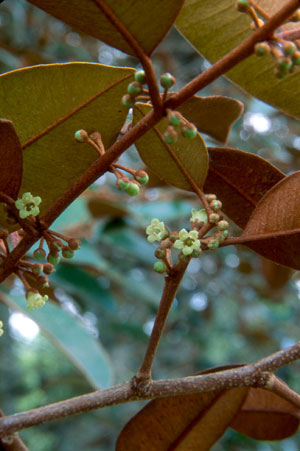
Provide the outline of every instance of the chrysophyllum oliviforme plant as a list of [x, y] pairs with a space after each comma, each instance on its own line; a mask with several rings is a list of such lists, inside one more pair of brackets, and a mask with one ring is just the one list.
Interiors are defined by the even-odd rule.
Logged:
[[[191, 210], [189, 227], [173, 230], [159, 218], [153, 218], [145, 232], [148, 242], [156, 244], [154, 269], [164, 280], [164, 289], [144, 358], [134, 378], [126, 383], [0, 419], [1, 442], [5, 449], [23, 449], [24, 444], [14, 432], [82, 412], [137, 400], [153, 400], [124, 427], [117, 441], [116, 450], [208, 450], [229, 426], [257, 440], [281, 440], [296, 433], [299, 423], [300, 396], [273, 374], [275, 370], [300, 358], [300, 342], [255, 362], [216, 368], [175, 380], [153, 380], [151, 370], [161, 335], [174, 298], [191, 259], [201, 259], [203, 252], [212, 253], [225, 246], [244, 244], [266, 258], [296, 270], [300, 269], [299, 247], [300, 241], [300, 172], [286, 176], [267, 161], [253, 154], [224, 146], [207, 148], [200, 132], [204, 132], [225, 145], [232, 124], [242, 115], [242, 103], [223, 96], [201, 97], [196, 94], [224, 74], [251, 94], [296, 118], [300, 118], [300, 73], [297, 68], [300, 63], [300, 0], [222, 0], [134, 0], [130, 2], [111, 0], [54, 1], [28, 0], [33, 4], [77, 29], [137, 58], [142, 70], [85, 63], [55, 64], [29, 67], [4, 74], [0, 77], [1, 133], [0, 150], [1, 250], [0, 282], [12, 274], [24, 284], [28, 310], [46, 308], [51, 301], [45, 291], [50, 283], [48, 277], [63, 258], [72, 258], [81, 245], [79, 241], [51, 229], [51, 225], [80, 194], [102, 175], [109, 171], [115, 176], [116, 188], [125, 195], [138, 196], [148, 182], [147, 167], [167, 184], [193, 193], [199, 205]], [[185, 38], [213, 64], [177, 92], [174, 88], [176, 81], [172, 74], [164, 73], [157, 80], [151, 59], [154, 50], [174, 23]], [[117, 159], [134, 143], [143, 162], [139, 171], [120, 164]], [[243, 230], [239, 236], [233, 236], [233, 222]], [[30, 258], [25, 255], [35, 243], [39, 243]], [[7, 326], [0, 321], [1, 336]]]

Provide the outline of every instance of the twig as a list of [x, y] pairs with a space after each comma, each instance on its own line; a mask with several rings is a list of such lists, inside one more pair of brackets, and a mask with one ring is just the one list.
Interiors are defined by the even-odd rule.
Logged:
[[97, 391], [24, 412], [16, 414], [0, 419], [0, 438], [23, 429], [71, 416], [80, 413], [138, 400], [145, 400], [172, 396], [187, 395], [244, 386], [257, 386], [264, 377], [263, 372], [271, 372], [300, 358], [300, 341], [294, 345], [251, 364], [229, 370], [196, 376], [170, 380], [150, 381], [146, 388], [141, 386], [141, 391], [130, 382], [107, 389]]

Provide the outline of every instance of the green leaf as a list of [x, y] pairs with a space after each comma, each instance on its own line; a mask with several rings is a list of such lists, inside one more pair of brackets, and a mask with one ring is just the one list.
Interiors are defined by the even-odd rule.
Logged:
[[178, 110], [186, 119], [195, 124], [200, 133], [205, 133], [224, 143], [226, 142], [231, 129], [232, 124], [240, 117], [243, 111], [243, 104], [237, 100], [223, 96], [212, 96], [204, 97], [194, 96], [178, 108]]
[[[122, 34], [119, 31], [115, 23], [120, 23], [127, 31], [136, 40], [147, 55], [150, 55], [166, 34], [172, 25], [185, 0], [153, 0], [149, 1], [141, 0], [122, 1], [110, 0], [61, 0], [58, 2], [55, 0], [27, 0], [31, 3], [75, 28], [131, 55], [135, 55], [134, 51]], [[103, 11], [106, 9], [113, 13], [116, 19], [114, 24]]]
[[[137, 149], [141, 158], [148, 167], [159, 177], [167, 183], [181, 189], [192, 191], [192, 186], [189, 181], [188, 177], [199, 187], [203, 187], [208, 169], [208, 155], [206, 147], [202, 138], [198, 133], [196, 138], [192, 140], [188, 140], [181, 135], [180, 131], [178, 131], [178, 141], [170, 145], [165, 142], [163, 135], [168, 125], [168, 121], [164, 117], [158, 124], [135, 143]], [[149, 105], [138, 103], [134, 109], [133, 120], [134, 124], [144, 117], [151, 109]]]
[[112, 378], [112, 368], [108, 357], [100, 342], [93, 337], [80, 322], [77, 318], [72, 315], [62, 308], [57, 307], [53, 302], [49, 301], [40, 309], [33, 311], [29, 311], [25, 310], [26, 302], [24, 296], [4, 296], [2, 293], [2, 299], [8, 307], [14, 310], [20, 311], [28, 316], [38, 324], [42, 331], [54, 345], [58, 347], [66, 356], [82, 373], [94, 388], [98, 389], [107, 387], [111, 384]]
[[121, 104], [121, 98], [132, 78], [133, 70], [86, 63], [69, 63], [65, 64], [44, 65], [18, 70], [0, 76], [0, 95], [1, 113], [13, 122], [23, 147], [23, 177], [20, 193], [28, 191], [43, 198], [40, 207], [42, 215], [51, 204], [57, 200], [98, 157], [98, 152], [88, 144], [75, 142], [74, 132], [79, 129], [84, 129], [88, 132], [100, 130], [105, 148], [109, 147], [115, 140], [128, 112]]
[[4, 119], [0, 119], [0, 191], [16, 199], [20, 188], [22, 177], [22, 168], [23, 164], [22, 157], [22, 150], [21, 145], [13, 124], [11, 121]]
[[[251, 19], [245, 14], [240, 13], [235, 9], [235, 0], [187, 0], [176, 22], [176, 26], [186, 39], [190, 41], [196, 49], [212, 63], [218, 60], [238, 45], [253, 32], [250, 28]], [[296, 70], [284, 79], [277, 79], [274, 73], [275, 62], [272, 56], [258, 57], [253, 55], [242, 62], [225, 75], [252, 95], [295, 117], [300, 117], [300, 104], [297, 100], [300, 94], [300, 71]], [[277, 12], [283, 5], [282, 0], [268, 1], [257, 0], [257, 3], [262, 6], [271, 14]]]
[[250, 218], [240, 238], [239, 242], [246, 245], [261, 255], [277, 263], [299, 270], [300, 268], [300, 257], [299, 253], [300, 239], [300, 199], [299, 195], [300, 185], [300, 171], [297, 171], [279, 182], [271, 189], [266, 194], [257, 205]]

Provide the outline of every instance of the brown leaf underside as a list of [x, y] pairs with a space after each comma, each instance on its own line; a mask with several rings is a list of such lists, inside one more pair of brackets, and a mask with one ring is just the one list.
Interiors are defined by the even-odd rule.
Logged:
[[14, 128], [12, 121], [4, 119], [0, 119], [0, 191], [16, 199], [20, 188], [22, 177], [22, 168], [23, 164], [22, 157], [22, 151], [21, 144]]

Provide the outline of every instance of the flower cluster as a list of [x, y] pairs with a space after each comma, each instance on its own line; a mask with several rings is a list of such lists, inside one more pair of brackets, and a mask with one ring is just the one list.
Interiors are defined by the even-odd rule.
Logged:
[[199, 252], [201, 244], [199, 239], [198, 238], [198, 232], [195, 230], [189, 232], [184, 228], [180, 230], [179, 235], [179, 239], [177, 239], [174, 243], [174, 248], [182, 250], [183, 255], [187, 256], [192, 254], [194, 250]]
[[168, 232], [165, 227], [164, 222], [160, 222], [159, 219], [156, 218], [152, 219], [151, 223], [146, 229], [146, 234], [148, 235], [147, 239], [151, 244], [155, 241], [159, 241], [163, 240], [168, 236]]
[[28, 303], [26, 307], [29, 310], [34, 310], [38, 308], [43, 306], [48, 299], [48, 297], [47, 295], [43, 296], [41, 295], [37, 292], [32, 291], [28, 291], [26, 295], [26, 300], [27, 298]]
[[40, 211], [38, 206], [41, 202], [42, 199], [38, 196], [34, 196], [29, 192], [27, 192], [23, 194], [22, 198], [15, 201], [15, 205], [16, 207], [19, 211], [19, 215], [21, 219], [23, 219], [31, 215], [33, 216], [37, 216], [38, 215]]

